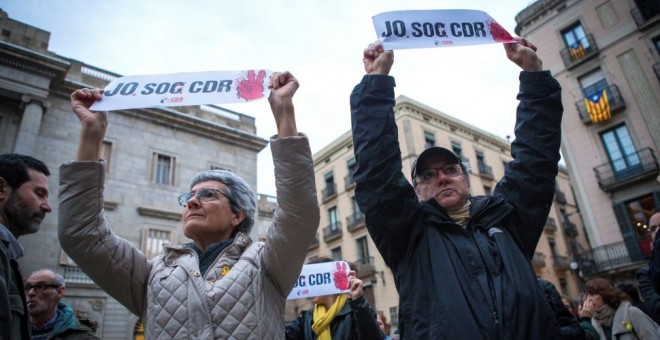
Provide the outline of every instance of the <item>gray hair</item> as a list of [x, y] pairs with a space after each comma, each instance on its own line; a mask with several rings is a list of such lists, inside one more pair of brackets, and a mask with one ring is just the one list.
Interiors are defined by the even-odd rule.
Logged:
[[227, 195], [230, 197], [231, 208], [233, 213], [237, 213], [242, 209], [245, 213], [245, 219], [232, 231], [232, 237], [241, 232], [249, 234], [254, 224], [254, 219], [256, 207], [255, 195], [247, 183], [243, 179], [231, 172], [226, 170], [208, 170], [199, 173], [194, 177], [190, 186], [191, 189], [198, 183], [206, 181], [216, 181], [224, 184], [228, 189]]
[[53, 278], [52, 284], [56, 285], [60, 287], [65, 287], [65, 281], [64, 277], [60, 274], [51, 269], [47, 268], [44, 268], [31, 273], [33, 274], [29, 275], [31, 276], [40, 272], [49, 272], [53, 274], [54, 276], [54, 280]]

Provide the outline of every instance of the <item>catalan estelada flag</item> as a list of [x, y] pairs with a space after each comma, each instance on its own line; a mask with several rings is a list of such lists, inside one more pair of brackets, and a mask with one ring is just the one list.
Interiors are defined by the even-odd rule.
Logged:
[[585, 56], [586, 55], [586, 51], [584, 47], [581, 42], [577, 42], [569, 46], [569, 50], [572, 60], [577, 60]]
[[584, 99], [587, 110], [592, 123], [597, 123], [605, 121], [611, 119], [611, 111], [607, 93], [606, 88], [601, 92]]

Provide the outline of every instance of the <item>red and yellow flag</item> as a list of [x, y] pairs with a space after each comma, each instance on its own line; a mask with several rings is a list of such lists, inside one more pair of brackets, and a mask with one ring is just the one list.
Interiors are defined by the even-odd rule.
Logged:
[[592, 95], [590, 98], [586, 98], [584, 99], [587, 110], [592, 123], [597, 123], [605, 121], [611, 119], [611, 111], [607, 93], [605, 88], [601, 93]]
[[586, 55], [586, 51], [582, 43], [576, 43], [570, 46], [569, 45], [569, 50], [571, 57], [573, 61], [577, 60], [585, 56]]

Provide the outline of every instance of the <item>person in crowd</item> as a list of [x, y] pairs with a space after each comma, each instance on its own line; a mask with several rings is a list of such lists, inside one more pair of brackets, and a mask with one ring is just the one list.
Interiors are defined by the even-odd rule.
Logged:
[[[318, 340], [382, 339], [383, 335], [380, 331], [376, 320], [376, 316], [363, 294], [363, 282], [357, 278], [355, 271], [352, 267], [348, 279], [348, 283], [351, 290], [349, 294], [338, 294], [312, 297], [314, 307], [301, 313], [297, 318], [286, 324], [286, 339], [293, 340]], [[317, 263], [333, 262], [333, 259], [322, 257], [310, 261], [310, 264]]]
[[390, 329], [391, 325], [387, 322], [387, 318], [385, 314], [382, 310], [378, 310], [380, 311], [377, 311], [377, 322], [379, 327], [381, 331], [384, 335], [384, 340], [391, 340], [390, 333]]
[[657, 293], [660, 294], [660, 237], [657, 237], [658, 233], [658, 229], [660, 229], [660, 207], [656, 207], [651, 213], [648, 224], [649, 228], [648, 229], [652, 236], [652, 240], [651, 245], [652, 249], [652, 253], [651, 257], [649, 261], [649, 275], [652, 285]]
[[639, 290], [644, 300], [644, 304], [647, 308], [647, 313], [656, 323], [660, 324], [660, 294], [657, 293], [653, 287], [649, 275], [649, 268], [648, 264], [644, 265], [637, 270], [636, 275], [639, 285]]
[[650, 316], [649, 312], [644, 302], [640, 298], [638, 289], [632, 284], [628, 283], [621, 283], [617, 285], [617, 289], [621, 290], [623, 292], [627, 295], [628, 299], [633, 306], [638, 308], [646, 314]]
[[586, 308], [591, 311], [591, 318], [592, 324], [598, 333], [601, 339], [611, 340], [616, 339], [660, 339], [660, 327], [646, 314], [631, 304], [626, 294], [615, 287], [610, 280], [602, 278], [594, 278], [585, 282], [585, 285], [587, 293]]
[[13, 154], [1, 154], [0, 159], [0, 339], [30, 339], [30, 329], [23, 283], [23, 278], [20, 271], [18, 261], [25, 252], [17, 240], [20, 236], [38, 232], [41, 224], [45, 217], [52, 209], [48, 199], [49, 195], [48, 178], [50, 171], [43, 162], [27, 155]]
[[90, 111], [90, 106], [103, 97], [99, 89], [79, 89], [71, 95], [72, 108], [81, 123], [81, 137], [76, 161], [65, 162], [60, 169], [59, 239], [64, 250], [101, 288], [144, 321], [146, 339], [228, 339], [266, 339], [284, 337], [283, 314], [286, 298], [299, 274], [319, 223], [319, 214], [311, 153], [308, 138], [297, 130], [292, 97], [299, 87], [297, 79], [289, 72], [275, 72], [270, 78], [268, 86], [271, 90], [269, 100], [278, 133], [269, 140], [274, 162], [278, 207], [265, 242], [253, 242], [248, 236], [255, 219], [255, 195], [244, 180], [233, 172], [222, 170], [202, 171], [191, 180], [190, 191], [179, 196], [178, 202], [183, 206], [183, 233], [194, 242], [178, 246], [166, 246], [163, 254], [149, 261], [134, 244], [117, 236], [106, 223], [103, 212], [104, 163], [99, 152], [108, 124], [107, 112]]
[[458, 155], [442, 147], [428, 147], [416, 159], [411, 172], [412, 186], [402, 173], [402, 161], [394, 112], [394, 78], [389, 75], [394, 56], [392, 51], [386, 51], [378, 41], [364, 49], [363, 61], [366, 74], [353, 91], [350, 98], [353, 142], [357, 165], [354, 175], [356, 183], [356, 198], [361, 211], [365, 214], [368, 231], [393, 274], [399, 295], [399, 329], [403, 339], [556, 339], [559, 329], [553, 314], [538, 286], [530, 262], [544, 226], [553, 199], [559, 158], [560, 127], [563, 110], [560, 84], [543, 67], [534, 45], [525, 39], [516, 38], [516, 43], [503, 44], [507, 57], [521, 68], [515, 139], [511, 145], [513, 160], [506, 165], [504, 176], [497, 185], [492, 196], [471, 196], [468, 169]]
[[581, 340], [585, 339], [585, 333], [578, 320], [565, 306], [559, 293], [554, 285], [549, 281], [539, 278], [538, 283], [555, 316], [560, 329], [559, 333], [561, 339], [569, 340], [570, 339]]
[[586, 340], [597, 340], [601, 339], [598, 333], [592, 324], [591, 319], [593, 312], [591, 303], [587, 301], [587, 293], [580, 293], [583, 297], [577, 300], [582, 302], [578, 304], [578, 318], [580, 325], [584, 331]]
[[578, 317], [578, 313], [577, 306], [575, 303], [575, 301], [567, 297], [562, 295], [561, 300], [563, 304], [566, 308], [573, 316], [577, 318]]
[[31, 274], [24, 285], [31, 325], [32, 340], [76, 340], [99, 339], [95, 334], [91, 324], [82, 322], [76, 318], [73, 308], [61, 301], [65, 292], [65, 282], [63, 276], [49, 269], [42, 269]]

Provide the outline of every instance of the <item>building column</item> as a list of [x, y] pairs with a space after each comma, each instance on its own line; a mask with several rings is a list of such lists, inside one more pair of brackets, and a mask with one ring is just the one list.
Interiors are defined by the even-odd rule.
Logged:
[[43, 116], [47, 108], [50, 107], [50, 102], [46, 100], [35, 98], [29, 95], [23, 95], [21, 98], [22, 101], [21, 106], [24, 112], [23, 113], [18, 132], [13, 152], [27, 155], [34, 155], [36, 142], [37, 140]]

